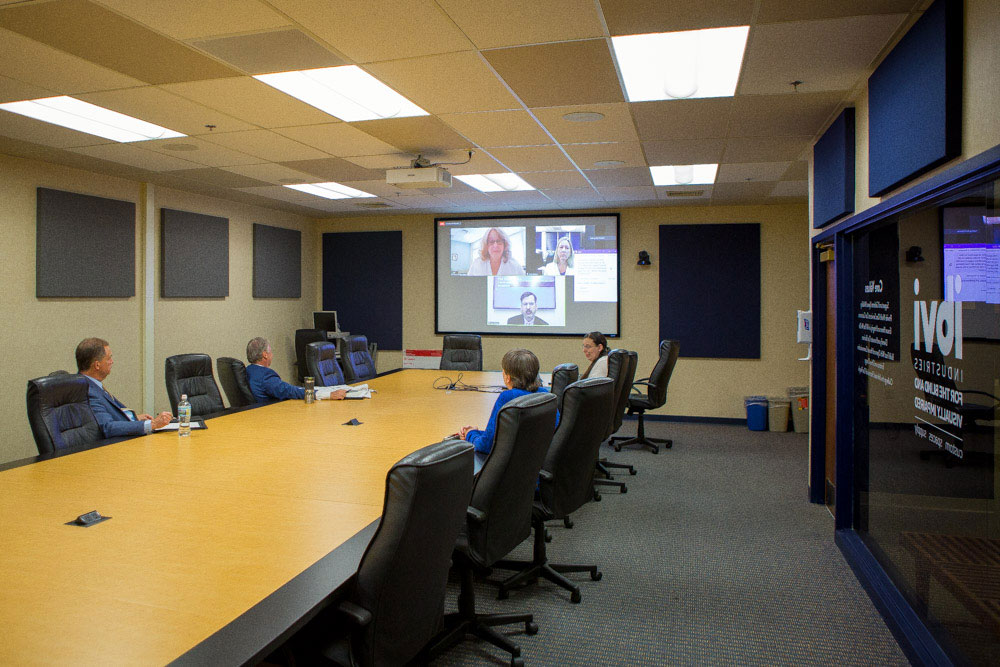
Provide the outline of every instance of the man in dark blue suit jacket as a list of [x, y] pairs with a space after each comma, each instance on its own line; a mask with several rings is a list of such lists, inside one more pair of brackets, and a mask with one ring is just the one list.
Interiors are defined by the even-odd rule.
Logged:
[[104, 388], [103, 382], [110, 373], [113, 365], [113, 358], [108, 342], [98, 338], [89, 338], [82, 341], [76, 348], [76, 358], [79, 373], [89, 379], [88, 397], [90, 406], [105, 438], [124, 436], [144, 435], [164, 426], [171, 421], [172, 416], [170, 412], [162, 412], [155, 417], [147, 414], [138, 414], [127, 408]]
[[[290, 384], [281, 380], [280, 376], [270, 368], [273, 358], [271, 347], [266, 338], [258, 337], [248, 342], [247, 349], [247, 357], [249, 364], [246, 369], [248, 381], [252, 392], [258, 402], [304, 398], [304, 389]], [[330, 399], [341, 399], [345, 397], [346, 391], [331, 392]]]

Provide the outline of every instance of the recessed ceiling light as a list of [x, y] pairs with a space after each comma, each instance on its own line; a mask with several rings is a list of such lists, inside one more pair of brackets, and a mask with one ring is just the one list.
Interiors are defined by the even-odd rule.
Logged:
[[697, 165], [655, 166], [650, 167], [651, 174], [654, 186], [693, 185], [700, 185], [711, 184], [715, 182], [718, 164], [701, 164]]
[[163, 144], [160, 148], [167, 150], [181, 152], [185, 152], [198, 150], [198, 146], [193, 144], [183, 143], [173, 143], [169, 144]]
[[283, 186], [317, 196], [329, 199], [340, 199], [370, 197], [375, 197], [375, 195], [365, 192], [334, 182], [327, 182], [323, 183], [287, 185]]
[[526, 191], [535, 190], [535, 188], [513, 173], [497, 173], [493, 174], [458, 175], [454, 177], [470, 186], [482, 192], [521, 191]]
[[427, 112], [355, 65], [341, 66], [258, 75], [254, 78], [346, 122], [427, 115]]
[[739, 26], [699, 30], [613, 37], [612, 44], [620, 68], [628, 99], [632, 102], [656, 100], [725, 97], [734, 96], [738, 81], [748, 34], [749, 26]]
[[593, 163], [594, 167], [604, 168], [609, 167], [615, 167], [620, 166], [625, 164], [625, 162], [621, 160], [601, 160]]
[[595, 122], [604, 119], [605, 115], [598, 112], [571, 112], [563, 115], [564, 120], [572, 122]]
[[183, 137], [187, 135], [123, 114], [67, 96], [54, 97], [0, 104], [0, 108], [18, 114], [71, 129], [123, 143], [159, 139]]

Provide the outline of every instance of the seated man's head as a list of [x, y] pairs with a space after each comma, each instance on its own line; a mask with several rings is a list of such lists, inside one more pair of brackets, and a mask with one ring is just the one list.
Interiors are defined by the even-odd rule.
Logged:
[[505, 385], [511, 388], [521, 389], [530, 392], [536, 391], [541, 384], [538, 376], [539, 368], [539, 361], [535, 354], [526, 349], [514, 349], [507, 352], [502, 359], [501, 368], [503, 372]]
[[256, 337], [248, 342], [246, 352], [247, 359], [250, 364], [257, 364], [266, 367], [270, 367], [273, 356], [271, 351], [271, 347], [267, 339], [263, 337]]
[[528, 291], [523, 293], [521, 296], [521, 312], [523, 317], [526, 321], [534, 319], [537, 308], [537, 296], [532, 292]]
[[79, 373], [86, 374], [102, 381], [110, 374], [113, 363], [113, 357], [108, 342], [102, 339], [94, 337], [85, 339], [78, 344], [75, 353], [78, 371]]

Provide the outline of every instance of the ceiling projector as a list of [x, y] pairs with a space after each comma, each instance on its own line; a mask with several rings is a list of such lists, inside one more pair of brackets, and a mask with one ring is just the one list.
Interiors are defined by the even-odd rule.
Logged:
[[424, 167], [415, 167], [386, 170], [386, 184], [403, 189], [447, 188], [452, 186], [452, 175], [445, 169], [438, 166], [428, 166]]

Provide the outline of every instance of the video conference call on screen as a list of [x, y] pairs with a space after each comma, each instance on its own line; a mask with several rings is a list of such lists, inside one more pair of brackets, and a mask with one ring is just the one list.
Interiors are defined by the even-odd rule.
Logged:
[[581, 335], [596, 330], [612, 336], [619, 334], [619, 219], [617, 214], [601, 215], [531, 216], [500, 218], [436, 218], [436, 332], [441, 333], [461, 333], [539, 335]]

